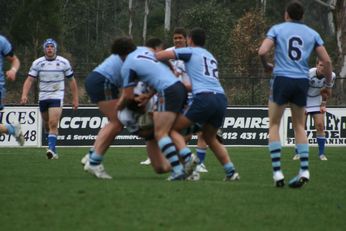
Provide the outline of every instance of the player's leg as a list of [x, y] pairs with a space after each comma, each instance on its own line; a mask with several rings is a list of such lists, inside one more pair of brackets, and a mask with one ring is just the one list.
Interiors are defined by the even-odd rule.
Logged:
[[238, 173], [236, 172], [234, 164], [231, 161], [227, 150], [218, 140], [216, 136], [218, 129], [218, 127], [214, 127], [213, 125], [209, 124], [205, 124], [203, 127], [203, 137], [211, 150], [212, 150], [216, 157], [224, 168], [226, 174], [225, 181], [230, 181], [239, 180], [240, 178]]
[[14, 123], [12, 124], [0, 124], [0, 134], [6, 134], [13, 135], [20, 146], [23, 146], [25, 142], [24, 135], [23, 135], [20, 123]]
[[62, 107], [49, 107], [47, 113], [44, 113], [45, 119], [49, 120], [48, 121], [49, 134], [48, 135], [48, 148], [47, 155], [48, 159], [57, 159], [58, 157], [56, 149], [56, 145], [58, 132], [58, 125], [62, 112]]
[[109, 121], [99, 132], [93, 146], [93, 148], [90, 152], [88, 161], [84, 167], [84, 170], [88, 171], [94, 175], [98, 178], [103, 179], [111, 179], [112, 177], [106, 172], [102, 163], [105, 154], [111, 144], [116, 136], [122, 131], [123, 127], [118, 118], [116, 108], [117, 100], [110, 100], [106, 101], [102, 101], [98, 102], [98, 106], [101, 113], [107, 117]]
[[183, 166], [180, 164], [178, 155], [177, 154], [177, 150], [174, 144], [172, 138], [168, 135], [176, 118], [176, 113], [170, 112], [164, 111], [166, 112], [153, 112], [154, 128], [155, 138], [157, 141], [160, 149], [170, 163], [172, 167], [172, 180], [184, 178]]
[[154, 130], [155, 138], [157, 141], [161, 151], [165, 156], [170, 163], [172, 167], [172, 177], [168, 180], [178, 180], [185, 179], [185, 174], [182, 166], [179, 160], [176, 147], [171, 137], [170, 136], [170, 132], [176, 119], [178, 115], [182, 110], [183, 106], [186, 101], [187, 94], [186, 90], [184, 86], [181, 82], [177, 82], [169, 87], [165, 89], [163, 94], [160, 94], [157, 103], [157, 110], [153, 114], [154, 126]]
[[305, 127], [306, 120], [305, 119], [305, 109], [306, 103], [307, 93], [309, 86], [309, 81], [306, 79], [296, 79], [291, 82], [295, 84], [294, 89], [295, 89], [294, 94], [292, 94], [291, 104], [290, 105], [291, 107], [292, 121], [295, 137], [297, 151], [300, 157], [300, 169], [298, 175], [289, 181], [289, 186], [293, 188], [297, 188], [301, 187], [310, 179], [309, 166], [309, 149]]
[[[6, 134], [13, 135], [20, 146], [23, 146], [25, 141], [22, 131], [20, 123], [16, 123], [12, 124], [0, 124], [0, 134]], [[3, 98], [4, 100], [5, 94], [5, 88], [2, 86], [0, 86], [0, 111], [4, 109]]]
[[325, 146], [326, 140], [324, 128], [324, 114], [322, 113], [317, 113], [313, 114], [313, 116], [314, 121], [316, 130], [316, 137], [318, 145], [319, 152], [319, 156], [320, 160], [327, 160], [326, 156], [325, 155]]
[[305, 109], [292, 103], [291, 108], [293, 128], [295, 132], [295, 136], [296, 144], [297, 151], [300, 157], [300, 169], [298, 175], [292, 179], [289, 183], [290, 187], [296, 188], [300, 187], [306, 183], [309, 179], [310, 178], [309, 169], [309, 148], [307, 140], [307, 138], [305, 130], [305, 122], [304, 117]]
[[203, 137], [202, 132], [198, 132], [197, 135], [198, 139], [197, 140], [196, 154], [199, 160], [199, 162], [196, 168], [196, 171], [201, 172], [208, 172], [204, 163], [207, 150], [208, 147], [206, 142]]
[[151, 161], [151, 164], [155, 172], [159, 174], [164, 173], [171, 171], [171, 166], [167, 159], [162, 154], [160, 149], [155, 139], [151, 139], [146, 141], [146, 148], [148, 156]]
[[100, 112], [108, 118], [108, 122], [99, 132], [96, 139], [94, 144], [94, 148], [95, 152], [100, 153], [98, 154], [104, 155], [113, 141], [116, 136], [122, 131], [123, 127], [119, 120], [117, 116], [116, 106], [118, 101], [119, 100], [115, 99], [114, 100], [104, 101], [98, 102], [98, 105]]
[[111, 144], [116, 136], [122, 131], [123, 127], [121, 123], [118, 118], [118, 114], [116, 109], [118, 93], [118, 88], [102, 75], [97, 72], [91, 72], [87, 77], [85, 81], [85, 88], [92, 102], [96, 103], [101, 113], [108, 118], [108, 123], [99, 131], [96, 139], [92, 147], [82, 160], [82, 163], [85, 162], [84, 170], [89, 172], [94, 175], [98, 178], [103, 179], [111, 179], [112, 177], [108, 174], [106, 172], [102, 163], [105, 154]]
[[269, 121], [269, 145], [268, 143], [271, 160], [273, 172], [273, 178], [275, 183], [277, 187], [281, 187], [284, 186], [284, 177], [281, 168], [281, 151], [282, 147], [280, 137], [279, 131], [280, 127], [281, 119], [282, 116], [286, 106], [284, 105], [279, 105], [272, 101], [269, 101], [268, 105]]

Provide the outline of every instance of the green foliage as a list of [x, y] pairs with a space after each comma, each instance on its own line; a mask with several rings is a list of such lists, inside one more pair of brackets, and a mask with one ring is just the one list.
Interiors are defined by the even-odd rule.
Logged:
[[37, 49], [40, 47], [43, 40], [50, 37], [60, 41], [62, 33], [62, 23], [59, 19], [60, 14], [59, 1], [32, 0], [34, 1], [24, 1], [18, 5], [18, 8], [13, 16], [12, 20], [11, 34], [14, 38], [14, 42], [19, 44], [28, 46]]
[[266, 25], [265, 20], [259, 10], [252, 10], [245, 13], [237, 22], [233, 28], [231, 34], [230, 38], [231, 50], [230, 56], [232, 57], [233, 71], [235, 73], [243, 74], [252, 76], [258, 73], [260, 65], [257, 52], [260, 45], [264, 38], [264, 32]]
[[207, 39], [205, 47], [212, 52], [219, 62], [219, 66], [225, 66], [229, 59], [229, 45], [228, 38], [232, 25], [234, 19], [229, 8], [225, 8], [215, 0], [211, 0], [213, 1], [208, 1], [203, 4], [198, 4], [194, 7], [185, 10], [182, 14], [182, 20], [185, 24], [181, 26], [187, 27], [185, 28], [190, 29], [194, 27], [200, 27], [206, 31]]

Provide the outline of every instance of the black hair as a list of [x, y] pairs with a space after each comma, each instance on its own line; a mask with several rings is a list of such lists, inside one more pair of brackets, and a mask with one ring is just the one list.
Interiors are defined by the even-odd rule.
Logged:
[[186, 39], [187, 32], [186, 34], [186, 30], [182, 27], [176, 27], [173, 32], [173, 34], [182, 34]]
[[296, 21], [302, 20], [304, 13], [304, 8], [300, 1], [295, 0], [290, 2], [289, 2], [286, 7], [286, 11], [291, 19], [294, 20], [298, 20]]
[[124, 56], [130, 53], [136, 49], [136, 46], [131, 38], [126, 36], [124, 37], [119, 37], [114, 40], [111, 48], [111, 52], [114, 54], [118, 54], [120, 56]]
[[145, 46], [153, 49], [157, 48], [164, 45], [162, 40], [158, 38], [154, 37], [153, 37], [149, 39], [145, 42]]
[[189, 36], [193, 42], [196, 46], [200, 46], [203, 47], [205, 43], [206, 39], [206, 35], [204, 30], [201, 28], [196, 27], [189, 31]]

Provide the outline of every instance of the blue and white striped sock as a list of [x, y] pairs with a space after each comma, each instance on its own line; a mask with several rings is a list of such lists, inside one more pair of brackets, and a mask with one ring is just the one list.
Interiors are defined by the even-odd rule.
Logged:
[[101, 164], [103, 159], [103, 155], [101, 155], [97, 153], [94, 150], [91, 155], [89, 157], [89, 164], [94, 166], [97, 165]]
[[162, 138], [158, 141], [158, 144], [162, 153], [164, 154], [166, 158], [169, 162], [171, 164], [172, 170], [175, 174], [179, 175], [183, 173], [183, 167], [179, 161], [179, 159], [177, 153], [176, 148], [170, 137], [167, 136]]
[[179, 151], [179, 155], [185, 164], [189, 159], [190, 159], [192, 154], [191, 150], [187, 147], [184, 148]]
[[223, 168], [224, 168], [226, 175], [226, 176], [230, 176], [230, 177], [234, 174], [235, 170], [234, 164], [231, 162], [227, 162], [229, 163], [224, 164]]
[[308, 170], [309, 166], [309, 148], [308, 144], [296, 144], [297, 150], [300, 156], [300, 169], [303, 170]]
[[15, 135], [15, 129], [13, 125], [9, 124], [5, 124], [5, 126], [9, 135]]
[[269, 143], [269, 147], [270, 155], [272, 163], [272, 167], [274, 172], [282, 170], [281, 169], [281, 147], [282, 149], [281, 142], [279, 141], [274, 141]]

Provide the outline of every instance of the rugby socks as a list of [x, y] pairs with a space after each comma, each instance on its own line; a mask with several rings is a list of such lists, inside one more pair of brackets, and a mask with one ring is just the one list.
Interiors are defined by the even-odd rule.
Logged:
[[7, 133], [10, 135], [15, 135], [15, 129], [13, 125], [9, 124], [5, 124], [6, 130], [7, 128]]
[[235, 168], [232, 162], [227, 162], [229, 163], [224, 164], [223, 168], [224, 168], [226, 175], [226, 176], [231, 177], [232, 177], [235, 172]]
[[55, 134], [49, 134], [48, 137], [48, 149], [54, 152], [55, 154], [56, 152], [56, 147], [57, 135]]
[[183, 174], [183, 166], [180, 164], [176, 149], [176, 148], [170, 137], [167, 136], [162, 138], [158, 141], [158, 144], [162, 153], [164, 154], [166, 158], [169, 162], [172, 168], [172, 171], [176, 174], [178, 175]]
[[101, 155], [97, 153], [94, 150], [89, 157], [89, 164], [93, 166], [101, 164], [101, 163], [103, 159], [103, 155]]
[[316, 136], [319, 150], [319, 155], [324, 155], [326, 138], [324, 136], [318, 135]]
[[207, 150], [207, 148], [198, 148], [197, 146], [196, 151], [197, 156], [199, 159], [199, 164], [205, 163], [204, 162]]
[[179, 151], [179, 155], [185, 164], [188, 160], [190, 160], [192, 154], [191, 150], [187, 147], [184, 148]]
[[279, 141], [274, 141], [269, 143], [269, 149], [272, 162], [272, 167], [274, 172], [279, 171], [281, 171], [281, 147], [282, 149], [281, 142]]
[[309, 160], [308, 162], [309, 153], [309, 149], [308, 144], [296, 144], [296, 146], [298, 153], [300, 156], [300, 169], [303, 170], [308, 170]]

